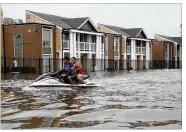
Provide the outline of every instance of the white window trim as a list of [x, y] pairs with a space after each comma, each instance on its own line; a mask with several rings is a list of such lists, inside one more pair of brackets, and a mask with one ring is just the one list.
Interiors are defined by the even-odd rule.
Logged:
[[[120, 46], [119, 37], [114, 37], [114, 58], [117, 57], [118, 57], [119, 60], [120, 58], [119, 59], [120, 54]], [[116, 38], [118, 42], [118, 50], [115, 50], [115, 42]], [[118, 56], [115, 56], [115, 51], [118, 51]]]
[[[43, 53], [43, 48], [51, 48], [51, 50], [50, 57], [53, 58], [53, 32], [52, 34], [53, 29], [51, 29], [53, 28], [49, 29], [42, 27], [42, 58], [44, 54], [45, 55], [50, 55], [48, 54]], [[43, 31], [45, 30], [49, 30], [50, 32], [50, 47], [46, 46], [43, 46]]]
[[50, 31], [50, 46], [43, 46], [44, 39], [43, 41], [42, 39], [42, 47], [49, 48], [53, 47], [52, 46], [52, 40], [51, 42], [52, 38], [51, 40], [52, 36], [51, 30], [53, 29], [49, 29], [43, 28], [43, 32], [45, 30], [46, 31]]
[[[22, 34], [18, 34], [21, 36], [22, 36], [22, 56], [21, 60], [22, 58], [21, 65], [22, 67], [23, 65], [24, 52], [23, 47], [24, 49], [23, 45], [24, 47], [23, 42], [24, 42], [23, 39], [24, 39]], [[15, 56], [15, 37], [14, 37], [16, 34], [13, 35], [14, 43], [14, 58]]]

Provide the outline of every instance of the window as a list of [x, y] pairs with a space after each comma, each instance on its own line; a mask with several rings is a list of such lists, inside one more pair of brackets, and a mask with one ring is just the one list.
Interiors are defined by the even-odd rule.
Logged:
[[88, 35], [86, 34], [84, 34], [84, 42], [88, 42]]
[[114, 56], [119, 56], [119, 38], [114, 38]]
[[80, 42], [83, 42], [84, 41], [83, 34], [80, 34]]
[[76, 53], [76, 59], [79, 59], [79, 55], [80, 54]]
[[43, 47], [47, 47], [47, 48], [51, 47], [50, 38], [51, 37], [50, 34], [50, 30], [46, 29], [44, 29], [43, 32]]
[[78, 40], [79, 34], [77, 32], [76, 37], [76, 42], [78, 42]]
[[69, 57], [70, 59], [70, 53], [68, 52], [64, 52], [64, 57]]
[[63, 34], [63, 40], [69, 40], [69, 34]]
[[130, 40], [127, 40], [126, 42], [127, 46], [132, 46], [130, 44]]
[[136, 46], [139, 47], [141, 46], [141, 41], [137, 40], [136, 41]]
[[146, 46], [146, 42], [144, 40], [142, 43], [142, 47], [145, 47]]
[[88, 42], [88, 35], [86, 34], [80, 34], [80, 42]]
[[168, 44], [166, 44], [165, 47], [165, 52], [168, 53]]
[[104, 36], [102, 36], [101, 38], [101, 42], [103, 45], [104, 41]]
[[96, 36], [95, 35], [91, 35], [91, 43], [96, 43]]
[[23, 38], [22, 34], [16, 33], [16, 35], [15, 33], [13, 37], [14, 39], [14, 57], [17, 59], [19, 60], [17, 60], [19, 65], [22, 65], [23, 64], [22, 60], [23, 56]]
[[115, 38], [114, 41], [114, 50], [119, 50], [118, 47], [119, 46], [118, 41], [119, 38]]
[[52, 50], [51, 52], [51, 29], [49, 29], [43, 28], [43, 54], [51, 54]]

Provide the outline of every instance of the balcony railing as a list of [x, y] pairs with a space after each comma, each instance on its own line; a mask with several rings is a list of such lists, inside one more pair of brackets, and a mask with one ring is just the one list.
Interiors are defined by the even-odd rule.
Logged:
[[146, 52], [146, 48], [144, 47], [142, 47], [142, 54], [145, 54]]
[[136, 47], [136, 54], [145, 54], [146, 50], [146, 48], [144, 47]]
[[96, 51], [96, 44], [95, 43], [91, 43], [91, 51]]
[[127, 46], [127, 53], [130, 53], [131, 51], [131, 47], [129, 46]]
[[80, 45], [80, 51], [91, 51], [89, 50], [94, 51], [95, 51], [96, 45], [95, 43], [79, 42], [79, 43], [77, 41], [76, 46], [77, 51], [78, 50], [77, 46], [78, 48], [78, 45]]
[[69, 47], [69, 41], [67, 40], [63, 40], [63, 49], [67, 49], [68, 51]]
[[89, 43], [85, 43], [85, 50], [87, 51], [88, 50], [89, 52]]

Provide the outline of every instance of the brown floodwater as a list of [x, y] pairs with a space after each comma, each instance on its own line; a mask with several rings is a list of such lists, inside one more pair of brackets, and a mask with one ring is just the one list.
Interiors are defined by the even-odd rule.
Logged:
[[99, 72], [92, 74], [91, 80], [101, 85], [101, 87], [80, 89], [72, 88], [32, 88], [26, 87], [37, 77], [34, 75], [15, 75], [17, 76], [7, 75], [1, 79], [1, 129], [182, 129], [182, 94], [181, 69], [176, 69], [174, 70], [153, 70], [143, 71], [117, 72]]

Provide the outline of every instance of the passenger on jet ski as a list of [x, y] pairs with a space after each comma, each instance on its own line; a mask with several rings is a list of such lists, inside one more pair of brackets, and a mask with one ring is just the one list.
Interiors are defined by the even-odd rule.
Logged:
[[74, 65], [71, 63], [69, 58], [68, 57], [64, 57], [64, 69], [66, 72], [69, 83], [70, 81], [70, 84], [72, 79], [71, 78], [75, 76], [73, 69], [74, 71]]
[[[71, 59], [71, 63], [74, 64], [74, 68], [72, 68], [74, 71], [76, 75], [75, 76], [77, 79], [79, 83], [84, 84], [85, 84], [84, 80], [83, 79], [83, 71], [81, 63], [77, 62], [75, 57], [72, 57]], [[69, 81], [71, 85], [72, 83], [72, 77], [69, 77]]]

